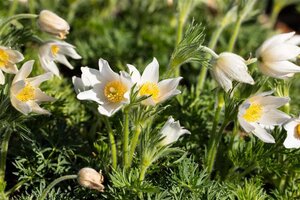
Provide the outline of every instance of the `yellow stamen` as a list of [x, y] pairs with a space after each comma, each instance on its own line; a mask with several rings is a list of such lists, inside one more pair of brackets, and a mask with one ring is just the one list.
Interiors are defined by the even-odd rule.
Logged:
[[0, 67], [5, 67], [7, 65], [9, 60], [9, 56], [7, 52], [4, 51], [6, 50], [0, 49]]
[[296, 138], [300, 139], [300, 124], [298, 124], [295, 128], [294, 132], [296, 133], [294, 134]]
[[127, 89], [127, 88], [122, 82], [118, 81], [113, 81], [108, 83], [107, 83], [104, 89], [104, 95], [107, 99], [109, 101], [113, 103], [118, 103], [124, 100], [124, 94], [126, 93]]
[[248, 122], [254, 122], [258, 121], [261, 117], [263, 113], [262, 110], [262, 106], [258, 104], [251, 104], [248, 108], [243, 116], [244, 119]]
[[34, 100], [35, 98], [35, 88], [30, 85], [31, 84], [26, 84], [26, 86], [17, 94], [16, 98], [21, 101], [26, 102], [30, 100]]
[[142, 96], [151, 95], [151, 96], [155, 102], [156, 100], [157, 102], [160, 92], [159, 88], [157, 84], [152, 82], [147, 82], [143, 84], [140, 89], [139, 94]]
[[51, 47], [51, 51], [54, 57], [55, 56], [59, 53], [57, 52], [61, 49], [56, 45], [52, 45]]

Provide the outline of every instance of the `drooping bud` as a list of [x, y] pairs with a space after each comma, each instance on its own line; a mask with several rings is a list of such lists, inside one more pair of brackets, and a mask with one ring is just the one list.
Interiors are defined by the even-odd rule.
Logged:
[[77, 179], [80, 185], [87, 188], [92, 189], [98, 190], [100, 192], [104, 192], [104, 188], [106, 188], [102, 184], [104, 180], [104, 176], [100, 173], [102, 172], [99, 173], [95, 170], [91, 168], [87, 167], [83, 168], [78, 172], [78, 179]]
[[69, 25], [66, 21], [54, 13], [48, 10], [42, 10], [39, 15], [38, 23], [41, 30], [48, 33], [56, 36], [61, 39], [65, 39], [67, 34], [69, 33], [70, 26]]

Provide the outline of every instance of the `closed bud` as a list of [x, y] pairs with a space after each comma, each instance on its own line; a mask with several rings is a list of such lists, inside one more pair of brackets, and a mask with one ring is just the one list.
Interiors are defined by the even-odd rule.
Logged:
[[78, 181], [80, 185], [87, 188], [92, 189], [98, 190], [100, 192], [104, 192], [104, 188], [105, 188], [102, 184], [104, 180], [104, 178], [100, 171], [100, 173], [99, 173], [95, 170], [91, 168], [87, 167], [83, 168], [78, 172]]
[[50, 11], [46, 10], [42, 10], [39, 15], [38, 23], [41, 30], [48, 33], [56, 36], [61, 39], [65, 39], [67, 34], [69, 33], [70, 26], [69, 25], [66, 21], [54, 13]]

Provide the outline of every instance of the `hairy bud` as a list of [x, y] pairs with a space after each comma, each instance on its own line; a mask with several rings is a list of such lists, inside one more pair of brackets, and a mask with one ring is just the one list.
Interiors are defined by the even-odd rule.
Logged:
[[54, 13], [48, 10], [42, 10], [39, 15], [38, 23], [41, 30], [48, 33], [56, 36], [61, 39], [65, 39], [67, 34], [69, 33], [70, 26], [69, 25], [66, 21]]
[[100, 192], [104, 192], [104, 185], [102, 185], [104, 178], [102, 174], [91, 168], [87, 167], [83, 168], [78, 172], [78, 181], [80, 185], [87, 188], [92, 189], [98, 190]]

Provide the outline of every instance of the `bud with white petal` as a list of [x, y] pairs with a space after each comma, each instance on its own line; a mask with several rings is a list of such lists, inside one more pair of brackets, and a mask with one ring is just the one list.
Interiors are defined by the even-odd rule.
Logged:
[[83, 168], [78, 172], [78, 183], [82, 186], [90, 189], [94, 189], [99, 191], [100, 192], [104, 192], [104, 185], [102, 185], [104, 178], [102, 174], [91, 168], [87, 167]]
[[69, 33], [70, 26], [69, 25], [66, 21], [54, 13], [48, 10], [42, 10], [39, 15], [38, 22], [39, 26], [41, 29], [43, 31], [56, 36], [61, 39], [65, 39], [67, 34]]

